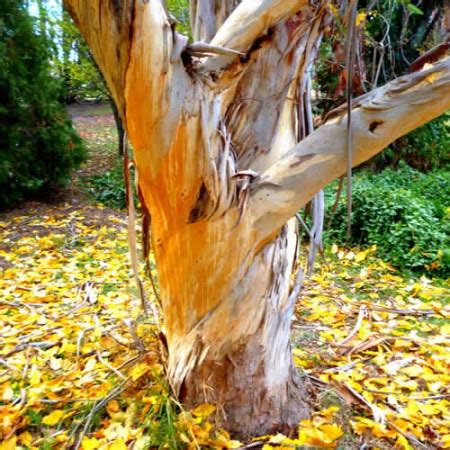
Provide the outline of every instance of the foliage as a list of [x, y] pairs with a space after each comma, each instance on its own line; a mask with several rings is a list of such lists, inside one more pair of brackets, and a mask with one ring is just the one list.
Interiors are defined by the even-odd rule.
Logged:
[[[3, 269], [0, 287], [1, 366], [0, 371], [0, 449], [73, 447], [79, 438], [83, 449], [206, 448], [240, 448], [242, 444], [232, 440], [226, 431], [216, 429], [208, 419], [215, 411], [214, 405], [204, 404], [189, 412], [183, 410], [170, 393], [164, 374], [164, 360], [159, 356], [158, 330], [153, 321], [143, 316], [129, 267], [125, 214], [91, 206], [78, 211], [68, 205], [50, 208], [42, 205], [25, 216], [9, 214], [0, 224], [0, 265]], [[288, 438], [280, 434], [260, 438], [266, 449], [282, 446], [325, 446], [352, 449], [348, 442], [358, 442], [362, 435], [372, 448], [408, 448], [405, 435], [419, 440], [425, 445], [443, 449], [450, 444], [445, 418], [449, 405], [446, 392], [448, 350], [443, 336], [449, 333], [448, 308], [442, 305], [449, 290], [426, 279], [404, 280], [388, 265], [375, 256], [373, 249], [346, 251], [335, 246], [326, 256], [327, 261], [307, 283], [296, 315], [293, 339], [295, 363], [304, 375], [315, 381], [316, 405], [312, 420], [301, 421], [298, 431]], [[155, 300], [149, 282], [142, 276], [150, 303]], [[371, 407], [349, 393], [348, 387], [355, 390]], [[356, 318], [367, 310], [358, 326]], [[133, 338], [129, 326], [133, 328], [137, 336]], [[346, 346], [336, 345], [346, 338]], [[146, 351], [138, 350], [141, 343]]]
[[167, 6], [170, 13], [175, 19], [177, 22], [177, 31], [187, 36], [192, 37], [189, 19], [189, 0], [167, 0]]
[[85, 151], [63, 108], [58, 102], [60, 87], [57, 81], [52, 78], [49, 60], [49, 45], [45, 37], [37, 34], [34, 29], [32, 20], [29, 16], [24, 2], [15, 0], [4, 0], [0, 6], [0, 62], [2, 69], [0, 73], [0, 209], [11, 206], [21, 199], [47, 194], [53, 187], [64, 185], [69, 179], [71, 171], [80, 164], [84, 157]]
[[103, 173], [94, 175], [85, 179], [83, 184], [87, 188], [90, 195], [98, 202], [106, 206], [122, 210], [126, 208], [126, 196], [123, 171], [123, 165], [118, 161], [115, 167]]
[[61, 51], [57, 55], [54, 62], [56, 67], [63, 82], [65, 90], [65, 97], [67, 102], [96, 99], [97, 100], [108, 98], [108, 92], [100, 72], [95, 64], [94, 60], [86, 43], [67, 11], [64, 10], [61, 18], [57, 20], [56, 25], [59, 29]]
[[[415, 271], [429, 271], [433, 274], [444, 276], [449, 275], [450, 265], [450, 255], [448, 249], [448, 230], [445, 224], [448, 219], [448, 200], [450, 196], [450, 171], [440, 171], [423, 174], [401, 163], [398, 170], [386, 169], [377, 175], [366, 171], [358, 173], [355, 177], [353, 191], [352, 243], [365, 246], [377, 245], [381, 255], [397, 267]], [[326, 234], [329, 240], [344, 243], [346, 239], [346, 203], [342, 198], [332, 219], [332, 225]], [[327, 192], [327, 202], [329, 206], [334, 202], [335, 189], [329, 188]]]

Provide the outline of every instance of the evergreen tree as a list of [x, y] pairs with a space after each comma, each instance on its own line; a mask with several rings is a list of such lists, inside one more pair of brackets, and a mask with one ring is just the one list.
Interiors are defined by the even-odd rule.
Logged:
[[52, 74], [50, 60], [50, 44], [45, 36], [36, 32], [34, 21], [30, 16], [23, 0], [1, 0], [0, 5], [0, 90], [0, 209], [4, 209], [25, 198], [40, 197], [49, 193], [55, 187], [64, 185], [69, 179], [71, 171], [83, 161], [85, 154], [85, 148], [69, 120], [63, 107], [58, 101], [60, 94], [60, 83]]

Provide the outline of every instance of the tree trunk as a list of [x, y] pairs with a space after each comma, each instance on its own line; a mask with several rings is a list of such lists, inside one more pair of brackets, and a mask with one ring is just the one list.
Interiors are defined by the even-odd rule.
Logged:
[[[188, 407], [207, 402], [216, 404], [218, 423], [241, 436], [263, 434], [293, 426], [308, 413], [306, 386], [293, 367], [289, 338], [291, 319], [298, 290], [292, 279], [297, 245], [296, 226], [291, 217], [328, 183], [346, 171], [346, 111], [337, 111], [335, 117], [304, 139], [310, 131], [310, 118], [305, 115], [304, 100], [307, 96], [309, 74], [324, 30], [330, 17], [327, 2], [271, 0], [191, 0], [191, 22], [198, 44], [187, 46], [187, 40], [174, 32], [162, 2], [65, 0], [86, 39], [108, 83], [133, 144], [140, 191], [152, 218], [152, 239], [160, 282], [169, 352], [168, 372], [174, 389]], [[354, 117], [354, 166], [371, 157], [402, 134], [444, 112], [450, 105], [449, 61], [442, 62], [435, 67], [399, 80], [355, 101]]]
[[108, 100], [112, 109], [116, 127], [118, 138], [118, 156], [124, 156], [125, 146], [124, 140], [125, 132], [121, 116], [113, 98], [108, 94]]

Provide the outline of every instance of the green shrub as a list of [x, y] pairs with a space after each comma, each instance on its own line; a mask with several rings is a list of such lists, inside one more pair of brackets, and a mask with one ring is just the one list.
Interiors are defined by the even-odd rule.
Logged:
[[118, 209], [126, 209], [126, 195], [123, 172], [123, 165], [119, 160], [117, 165], [111, 170], [104, 173], [92, 176], [84, 180], [84, 185], [87, 189], [90, 195], [98, 202], [108, 207]]
[[81, 163], [85, 155], [85, 149], [66, 115], [64, 108], [58, 102], [59, 92], [59, 84], [51, 75], [51, 68], [49, 62], [49, 45], [45, 37], [38, 35], [33, 28], [33, 20], [29, 17], [24, 1], [12, 0], [3, 0], [0, 4], [0, 99], [0, 209], [4, 209], [25, 198], [47, 195], [54, 187], [64, 185], [70, 178], [71, 170]]
[[[360, 172], [354, 177], [353, 200], [352, 231], [351, 244], [365, 246], [376, 244], [380, 255], [399, 268], [418, 272], [429, 271], [435, 275], [444, 276], [449, 275], [450, 265], [450, 253], [448, 247], [448, 204], [450, 196], [450, 172], [442, 171], [423, 174], [405, 165], [400, 165], [399, 170], [387, 169], [378, 174]], [[329, 241], [341, 243], [346, 242], [346, 207], [344, 199], [341, 199], [326, 236]], [[329, 208], [334, 201], [335, 185], [327, 189], [326, 198]]]

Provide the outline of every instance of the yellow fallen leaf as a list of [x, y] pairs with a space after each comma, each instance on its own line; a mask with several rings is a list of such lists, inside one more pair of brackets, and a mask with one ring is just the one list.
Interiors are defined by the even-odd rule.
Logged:
[[442, 435], [441, 442], [441, 447], [444, 449], [450, 448], [450, 434], [448, 434], [443, 436]]
[[138, 379], [150, 370], [150, 366], [148, 364], [144, 363], [140, 363], [133, 367], [133, 368], [130, 372], [130, 374], [131, 378], [135, 381]]
[[61, 410], [56, 410], [51, 413], [43, 418], [42, 422], [45, 426], [46, 425], [52, 426], [57, 424], [66, 413], [65, 411]]
[[7, 385], [5, 389], [3, 391], [2, 398], [4, 401], [8, 401], [12, 400], [14, 396], [14, 392], [11, 386]]
[[20, 444], [24, 445], [25, 446], [29, 446], [33, 440], [33, 438], [30, 432], [26, 431], [20, 434], [18, 439]]
[[350, 260], [354, 260], [355, 258], [355, 253], [352, 251], [350, 251], [345, 257], [345, 259]]
[[424, 368], [416, 364], [409, 367], [406, 367], [402, 369], [402, 372], [407, 374], [408, 376], [413, 377], [418, 377], [422, 375], [424, 371]]
[[116, 439], [115, 442], [109, 445], [108, 446], [108, 450], [127, 450], [127, 447], [124, 440], [122, 439]]
[[371, 250], [365, 250], [367, 251], [362, 251], [357, 253], [355, 256], [355, 262], [360, 262], [365, 260], [370, 251]]
[[192, 412], [192, 414], [197, 417], [200, 417], [205, 418], [212, 414], [215, 410], [216, 409], [214, 405], [207, 403], [197, 406]]
[[334, 424], [324, 424], [319, 427], [319, 428], [324, 434], [327, 438], [327, 439], [331, 439], [333, 441], [341, 437], [344, 433], [339, 426], [338, 426]]
[[279, 444], [283, 442], [286, 438], [286, 436], [282, 434], [278, 433], [277, 435], [272, 436], [268, 442], [271, 444]]
[[83, 450], [91, 450], [96, 449], [98, 448], [100, 444], [98, 440], [94, 437], [90, 438], [86, 436], [85, 436], [82, 441], [82, 443], [81, 445]]
[[0, 443], [0, 450], [15, 450], [16, 448], [16, 444], [17, 438], [16, 436], [12, 436], [11, 438]]
[[116, 413], [120, 410], [120, 408], [119, 404], [116, 399], [115, 401], [114, 399], [107, 403], [106, 409], [109, 414]]

